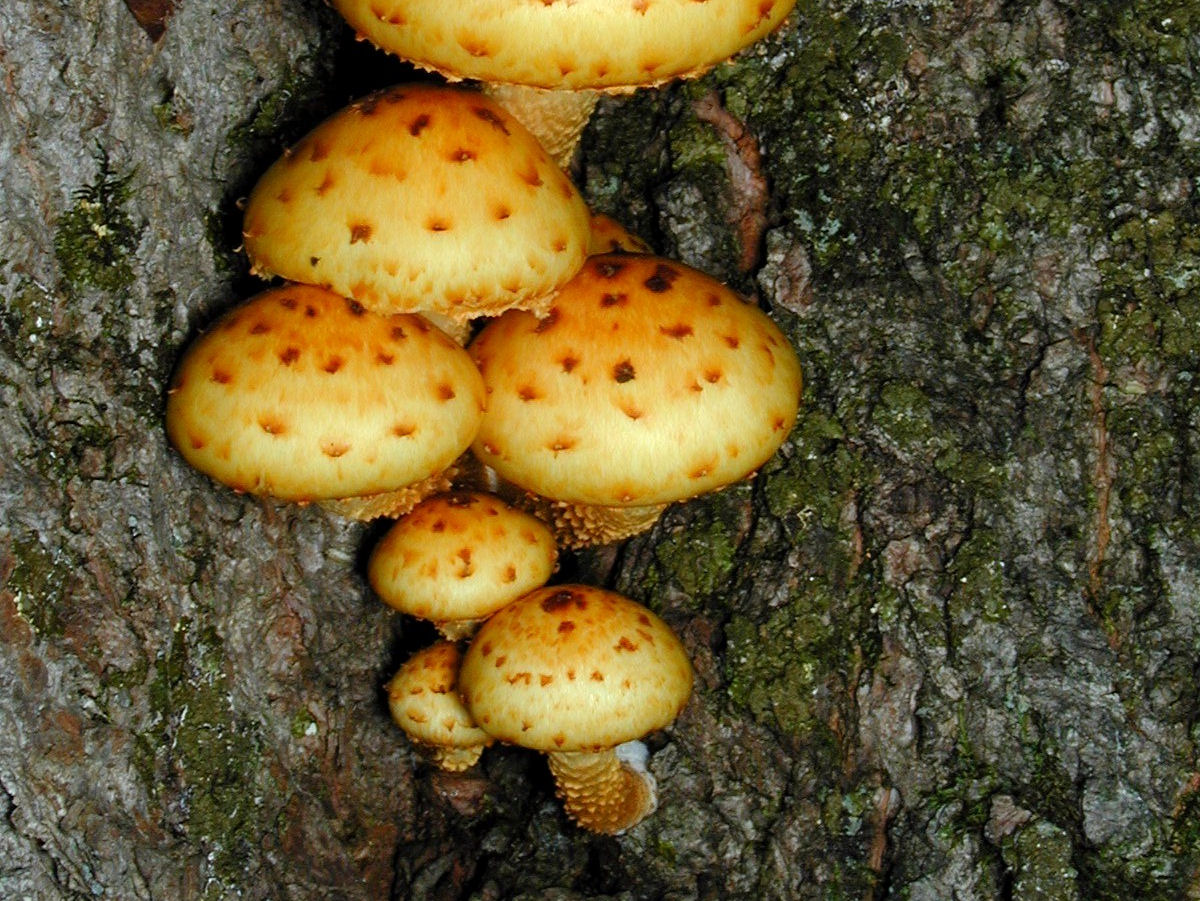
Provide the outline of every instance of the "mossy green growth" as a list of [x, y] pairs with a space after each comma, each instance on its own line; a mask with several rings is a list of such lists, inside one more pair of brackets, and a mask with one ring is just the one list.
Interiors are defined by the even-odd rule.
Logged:
[[[179, 802], [184, 814], [179, 826], [203, 848], [211, 865], [204, 897], [210, 899], [225, 898], [239, 883], [242, 864], [259, 835], [262, 749], [259, 731], [233, 708], [226, 677], [223, 644], [215, 631], [186, 618], [176, 626], [170, 643], [155, 664], [148, 695], [154, 725], [138, 736], [138, 766], [153, 796], [166, 806]], [[168, 791], [176, 798], [163, 798]]]
[[835, 596], [823, 582], [817, 580], [801, 587], [787, 604], [775, 610], [762, 623], [736, 613], [726, 626], [725, 675], [731, 702], [745, 709], [754, 720], [782, 735], [801, 740], [810, 747], [836, 757], [837, 737], [832, 734], [818, 697], [847, 670], [858, 634], [856, 617], [847, 612], [847, 599]]
[[5, 586], [13, 595], [18, 611], [39, 639], [52, 638], [62, 634], [61, 608], [64, 602], [74, 564], [61, 550], [52, 550], [46, 547], [33, 535], [15, 539], [11, 547], [14, 566]]
[[134, 274], [130, 257], [140, 241], [145, 225], [135, 221], [128, 210], [133, 172], [119, 174], [112, 169], [107, 151], [102, 148], [97, 152], [98, 171], [93, 182], [76, 190], [72, 207], [63, 214], [55, 224], [54, 249], [68, 292], [75, 292], [90, 287], [113, 293], [126, 289], [133, 282]]

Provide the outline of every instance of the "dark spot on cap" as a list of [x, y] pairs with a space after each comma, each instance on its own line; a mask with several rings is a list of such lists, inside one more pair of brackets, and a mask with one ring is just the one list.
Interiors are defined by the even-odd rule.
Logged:
[[456, 394], [452, 386], [446, 383], [442, 383], [437, 386], [438, 397], [445, 402], [456, 397]]
[[601, 307], [625, 306], [628, 302], [628, 295], [624, 293], [606, 293], [601, 296], [600, 303]]
[[372, 226], [366, 223], [351, 223], [349, 227], [351, 244], [369, 241], [373, 230]]
[[335, 356], [327, 360], [322, 367], [323, 371], [329, 374], [334, 374], [340, 370], [344, 364], [344, 361], [339, 357]]
[[271, 332], [271, 326], [267, 323], [260, 321], [253, 324], [248, 331], [249, 334], [256, 335], [265, 334]]
[[300, 358], [301, 353], [300, 349], [294, 346], [289, 346], [282, 351], [279, 355], [280, 362], [284, 365], [290, 365]]
[[660, 326], [659, 331], [666, 336], [677, 339], [681, 339], [690, 336], [694, 334], [694, 330], [691, 326], [684, 323], [677, 323], [671, 326]]
[[616, 364], [613, 368], [612, 373], [613, 380], [619, 383], [624, 383], [635, 379], [636, 375], [635, 369], [632, 363], [629, 359], [624, 359]]
[[403, 327], [399, 325], [395, 325], [391, 328], [390, 337], [395, 341], [401, 341], [406, 339], [407, 335]]
[[331, 458], [337, 458], [347, 453], [350, 449], [350, 444], [343, 442], [328, 441], [322, 445], [322, 450], [323, 454]]
[[625, 263], [607, 259], [595, 263], [595, 267], [597, 274], [601, 277], [608, 279], [614, 278], [617, 275], [625, 268]]
[[509, 135], [509, 131], [501, 117], [492, 110], [486, 107], [472, 107], [472, 112], [479, 118], [500, 131], [505, 135]]
[[450, 153], [450, 161], [461, 163], [476, 159], [476, 153], [470, 149], [464, 148], [460, 148]]
[[424, 113], [417, 116], [409, 125], [409, 134], [415, 137], [419, 136], [422, 131], [430, 125], [431, 117]]
[[540, 319], [534, 329], [535, 333], [541, 333], [546, 331], [553, 327], [559, 319], [561, 314], [557, 307], [551, 307], [543, 318]]
[[570, 354], [567, 354], [562, 357], [558, 361], [564, 373], [569, 373], [573, 371], [579, 363], [580, 359]]
[[210, 377], [212, 381], [221, 384], [229, 384], [232, 380], [232, 375], [227, 371], [220, 369], [214, 369]]
[[680, 274], [679, 270], [661, 262], [656, 268], [654, 274], [643, 283], [653, 293], [663, 293], [671, 289], [674, 282]]
[[541, 600], [540, 606], [544, 612], [551, 613], [573, 606], [579, 610], [584, 610], [587, 606], [586, 598], [572, 589], [566, 588], [554, 592]]
[[614, 650], [631, 652], [637, 650], [638, 645], [632, 641], [626, 636], [622, 636], [618, 642], [614, 646]]
[[574, 622], [570, 620], [564, 620], [558, 624], [557, 631], [560, 633], [568, 633], [574, 630], [576, 627]]

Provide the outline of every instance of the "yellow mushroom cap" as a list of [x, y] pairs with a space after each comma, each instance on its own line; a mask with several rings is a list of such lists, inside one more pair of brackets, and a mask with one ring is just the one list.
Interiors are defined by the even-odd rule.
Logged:
[[555, 570], [556, 546], [549, 529], [535, 518], [483, 492], [456, 492], [428, 497], [390, 528], [371, 553], [367, 571], [369, 582], [383, 601], [401, 612], [438, 623], [483, 619], [527, 592], [546, 583]]
[[513, 308], [541, 309], [549, 295], [581, 266], [589, 241], [589, 213], [575, 186], [524, 127], [495, 103], [475, 92], [433, 85], [406, 85], [378, 92], [329, 117], [266, 171], [250, 195], [244, 217], [244, 245], [256, 272], [325, 286], [378, 312], [434, 312], [459, 320]]
[[477, 725], [498, 739], [544, 752], [608, 749], [669, 725], [686, 703], [692, 687], [692, 668], [684, 648], [669, 627], [647, 608], [617, 593], [583, 585], [541, 587], [500, 610], [483, 625], [464, 656], [459, 677], [460, 692]]
[[411, 62], [453, 78], [469, 78], [547, 88], [631, 88], [700, 73], [772, 31], [788, 15], [796, 0], [501, 0], [333, 0], [333, 4], [361, 37]]
[[401, 489], [443, 471], [467, 448], [479, 423], [484, 399], [480, 378], [466, 351], [421, 317], [412, 315], [382, 316], [321, 288], [288, 285], [265, 291], [225, 315], [188, 348], [175, 373], [166, 406], [167, 434], [190, 465], [236, 490], [296, 501], [359, 497]]
[[544, 320], [512, 310], [487, 325], [468, 348], [481, 370], [487, 391], [487, 410], [473, 446], [474, 454], [506, 480], [544, 498], [598, 506], [647, 506], [685, 499], [739, 480], [755, 470], [777, 450], [796, 419], [802, 384], [799, 362], [785, 337], [766, 315], [708, 276], [675, 262], [646, 255], [597, 255], [560, 291]]
[[457, 645], [448, 641], [441, 641], [416, 653], [405, 662], [388, 683], [387, 688], [389, 710], [393, 719], [410, 738], [424, 746], [441, 749], [482, 747], [492, 743], [492, 737], [477, 726], [458, 695], [457, 684], [462, 655]]

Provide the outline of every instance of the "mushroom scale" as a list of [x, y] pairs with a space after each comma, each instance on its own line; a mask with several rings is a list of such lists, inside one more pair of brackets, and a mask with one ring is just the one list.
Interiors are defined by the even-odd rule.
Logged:
[[380, 91], [334, 114], [298, 142], [261, 177], [247, 201], [243, 227], [245, 247], [255, 272], [327, 287], [379, 312], [430, 312], [457, 321], [514, 308], [543, 310], [549, 296], [582, 265], [589, 241], [589, 212], [574, 185], [528, 131], [500, 106], [477, 92], [435, 85], [406, 85]]
[[553, 573], [558, 555], [552, 534], [541, 521], [483, 492], [459, 491], [430, 496], [392, 526], [374, 548], [367, 565], [368, 581], [381, 600], [403, 613], [434, 622], [446, 637], [456, 639], [470, 636], [482, 620], [525, 593], [546, 583]]
[[432, 487], [468, 446], [478, 426], [484, 401], [479, 374], [464, 350], [419, 315], [383, 316], [326, 290], [306, 285], [286, 285], [264, 291], [227, 313], [187, 349], [174, 374], [166, 408], [167, 432], [176, 448], [193, 467], [236, 490], [291, 501], [340, 501], [346, 514], [354, 516], [359, 505], [373, 514], [396, 513], [395, 503], [381, 500], [397, 492], [410, 505], [420, 499], [418, 487]]
[[797, 416], [802, 386], [800, 364], [785, 337], [766, 315], [711, 278], [680, 263], [646, 255], [595, 255], [559, 293], [544, 319], [512, 311], [486, 325], [468, 348], [483, 374], [488, 405], [472, 452], [504, 480], [549, 500], [605, 507], [647, 507], [687, 499], [745, 477], [765, 462], [784, 441]]

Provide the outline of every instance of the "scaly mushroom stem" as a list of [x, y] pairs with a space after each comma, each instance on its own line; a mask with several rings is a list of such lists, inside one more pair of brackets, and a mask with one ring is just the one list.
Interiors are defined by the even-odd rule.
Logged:
[[548, 763], [555, 780], [558, 794], [568, 815], [582, 828], [601, 834], [620, 834], [635, 825], [657, 808], [656, 790], [653, 777], [634, 761], [624, 761], [614, 748], [598, 752], [548, 752]]
[[368, 521], [381, 518], [398, 518], [406, 514], [426, 497], [450, 490], [455, 474], [454, 466], [446, 470], [406, 487], [376, 494], [336, 499], [326, 499], [316, 502], [322, 507], [337, 515], [359, 521]]
[[486, 84], [483, 91], [511, 114], [535, 136], [544, 148], [564, 170], [568, 167], [583, 131], [597, 102], [599, 92], [592, 90], [553, 90], [509, 84]]
[[432, 763], [445, 772], [455, 773], [465, 771], [478, 762], [482, 755], [484, 748], [483, 744], [466, 747], [443, 747], [414, 741], [414, 746]]
[[550, 525], [560, 547], [575, 549], [617, 542], [649, 530], [658, 521], [667, 504], [621, 507], [598, 506], [535, 498], [531, 502], [532, 512]]

